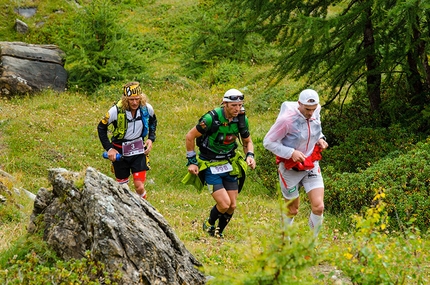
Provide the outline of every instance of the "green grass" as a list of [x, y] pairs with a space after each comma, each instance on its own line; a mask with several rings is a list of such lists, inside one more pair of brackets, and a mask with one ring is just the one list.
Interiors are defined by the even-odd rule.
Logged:
[[[260, 148], [262, 139], [277, 117], [280, 102], [293, 94], [291, 90], [300, 83], [285, 80], [276, 91], [264, 90], [267, 83], [262, 79], [254, 82], [249, 80], [268, 70], [268, 66], [253, 68], [241, 65], [243, 76], [228, 84], [209, 85], [211, 73], [217, 73], [217, 66], [197, 82], [190, 80], [180, 72], [181, 53], [186, 46], [195, 1], [163, 0], [136, 5], [130, 15], [135, 23], [135, 31], [144, 35], [153, 45], [148, 53], [149, 71], [152, 77], [143, 79], [143, 88], [155, 110], [158, 120], [157, 138], [150, 157], [152, 169], [148, 172], [146, 186], [150, 202], [164, 216], [188, 249], [204, 266], [205, 273], [216, 277], [213, 284], [331, 284], [331, 276], [337, 267], [355, 278], [363, 270], [370, 270], [357, 284], [425, 284], [430, 274], [428, 249], [430, 244], [425, 235], [411, 231], [406, 239], [401, 235], [380, 233], [359, 234], [348, 218], [327, 209], [323, 228], [317, 244], [312, 243], [307, 224], [310, 207], [304, 196], [298, 217], [290, 234], [292, 243], [285, 243], [285, 235], [278, 225], [283, 204], [278, 193], [271, 193], [254, 171], [250, 171], [244, 189], [238, 199], [238, 207], [225, 233], [225, 240], [220, 240], [206, 236], [200, 227], [215, 202], [207, 191], [197, 192], [191, 187], [179, 183], [186, 173], [185, 135], [203, 113], [219, 105], [223, 93], [230, 88], [247, 89], [245, 105], [250, 122], [252, 138]], [[98, 139], [96, 127], [103, 115], [121, 94], [121, 84], [102, 87], [96, 94], [58, 93], [47, 91], [38, 95], [0, 100], [0, 168], [14, 176], [17, 181], [5, 183], [8, 188], [24, 188], [36, 194], [41, 187], [50, 187], [47, 178], [47, 169], [57, 167], [80, 172], [90, 166], [112, 177], [110, 163], [101, 157], [103, 150]], [[22, 209], [0, 208], [4, 220], [0, 219], [0, 256], [24, 255], [19, 246], [24, 243], [27, 253], [33, 247], [25, 235], [33, 204], [25, 196], [13, 194], [17, 202], [23, 205]], [[0, 29], [1, 34], [12, 33], [4, 27], [12, 27], [13, 20]], [[7, 261], [1, 259], [0, 272], [8, 267]], [[257, 167], [259, 162], [264, 154], [256, 151]], [[36, 38], [34, 34], [27, 37], [8, 39], [21, 40]], [[44, 3], [43, 9], [49, 9], [53, 3]], [[2, 9], [0, 16], [4, 20], [6, 12]], [[36, 241], [34, 249], [38, 250], [40, 241]], [[349, 255], [364, 257], [366, 259], [355, 259]], [[374, 230], [370, 224], [366, 230]], [[279, 280], [273, 280], [278, 272]], [[41, 1], [30, 1], [35, 5]], [[23, 214], [17, 218], [17, 211]]]
[[[207, 216], [214, 202], [207, 190], [198, 193], [193, 187], [181, 184], [182, 177], [186, 174], [185, 145], [185, 134], [196, 122], [198, 116], [217, 104], [219, 95], [203, 89], [190, 89], [185, 92], [181, 89], [171, 88], [147, 92], [158, 118], [157, 139], [151, 154], [151, 163], [152, 169], [148, 172], [146, 186], [150, 202], [167, 220], [188, 249], [204, 266], [205, 274], [216, 276], [218, 281], [229, 279], [246, 278], [247, 274], [256, 270], [256, 263], [271, 257], [265, 255], [270, 249], [283, 235], [279, 226], [279, 219], [283, 203], [277, 193], [272, 194], [265, 189], [255, 172], [250, 171], [243, 191], [239, 196], [237, 210], [225, 233], [225, 240], [220, 240], [206, 236], [201, 229], [202, 222]], [[109, 162], [101, 158], [102, 148], [99, 142], [96, 129], [99, 120], [112, 104], [112, 98], [93, 99], [78, 94], [45, 92], [33, 97], [18, 98], [8, 101], [3, 101], [0, 117], [2, 135], [0, 142], [3, 150], [0, 154], [3, 169], [18, 178], [13, 187], [22, 187], [36, 194], [40, 187], [50, 187], [47, 180], [47, 169], [54, 167], [62, 167], [74, 171], [81, 171], [90, 166], [112, 177]], [[342, 254], [355, 238], [353, 234], [355, 230], [351, 225], [348, 232], [338, 231], [345, 228], [338, 217], [327, 213], [325, 217], [325, 225], [318, 242], [318, 254], [309, 261], [306, 271], [319, 263], [338, 264], [349, 262]], [[291, 245], [281, 247], [287, 254], [293, 252], [292, 248], [311, 239], [306, 220], [310, 210], [306, 197], [302, 197], [303, 201], [295, 226]], [[7, 229], [20, 227], [18, 236], [9, 236], [7, 244], [13, 244], [25, 231], [31, 209], [31, 202], [27, 201], [24, 217], [19, 222], [11, 221], [7, 223]], [[261, 128], [252, 135], [259, 137], [264, 135], [265, 116], [253, 117], [251, 112], [251, 123]], [[293, 260], [293, 265], [300, 266], [306, 260], [303, 255], [301, 260]], [[319, 282], [323, 282], [329, 278], [327, 273]], [[299, 278], [305, 284], [317, 284]], [[429, 245], [427, 240], [422, 240], [424, 248]], [[422, 258], [428, 258], [428, 253], [422, 252]], [[206, 99], [202, 99], [202, 94], [209, 94]], [[251, 102], [253, 94], [247, 96]], [[300, 252], [305, 255], [306, 247]], [[387, 255], [395, 255], [394, 250]], [[302, 274], [298, 270], [297, 277]], [[429, 272], [427, 267], [424, 272]]]

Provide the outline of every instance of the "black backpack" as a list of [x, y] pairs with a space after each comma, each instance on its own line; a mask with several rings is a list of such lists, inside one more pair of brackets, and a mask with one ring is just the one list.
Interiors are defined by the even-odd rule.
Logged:
[[[211, 115], [212, 119], [212, 124], [209, 130], [201, 136], [196, 139], [196, 144], [198, 147], [205, 146], [207, 143], [207, 138], [212, 134], [216, 133], [218, 130], [221, 123], [218, 117], [218, 113], [214, 110], [212, 110], [207, 112]], [[243, 108], [241, 113], [237, 116], [238, 121], [239, 133], [242, 135], [246, 133], [247, 131], [245, 120], [245, 109]], [[200, 118], [199, 122], [202, 119]]]
[[[201, 136], [196, 139], [196, 144], [199, 148], [203, 145], [210, 135], [218, 131], [219, 127], [221, 124], [219, 120], [217, 112], [214, 110], [213, 110], [206, 112], [209, 113], [211, 115], [212, 119], [212, 124], [209, 130]], [[200, 118], [199, 122], [201, 120]]]

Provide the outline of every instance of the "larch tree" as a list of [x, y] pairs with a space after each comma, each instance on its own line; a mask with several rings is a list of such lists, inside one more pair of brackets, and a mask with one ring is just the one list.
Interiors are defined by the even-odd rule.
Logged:
[[310, 1], [295, 0], [291, 1], [275, 0], [230, 0], [226, 1], [215, 1], [214, 7], [224, 7], [227, 20], [224, 18], [223, 32], [217, 32], [219, 41], [233, 40], [233, 36], [220, 39], [219, 35], [234, 34], [235, 47], [249, 45], [249, 36], [257, 33], [279, 51], [271, 76], [271, 80], [277, 82], [286, 77], [294, 79], [306, 79], [307, 87], [314, 84], [332, 90], [326, 104], [340, 97], [346, 98], [354, 89], [354, 96], [365, 96], [371, 113], [378, 112], [387, 101], [394, 100], [403, 101], [399, 105], [411, 106], [414, 111], [422, 111], [429, 102], [430, 78], [428, 59], [430, 53], [428, 44], [430, 32], [429, 28], [430, 5], [428, 1], [417, 0], [401, 1], [388, 0]]

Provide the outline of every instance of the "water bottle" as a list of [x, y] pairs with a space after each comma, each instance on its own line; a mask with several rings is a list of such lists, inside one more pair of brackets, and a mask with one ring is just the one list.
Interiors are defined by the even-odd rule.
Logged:
[[239, 130], [240, 131], [245, 129], [246, 128], [245, 113], [245, 109], [243, 105], [242, 106], [239, 113], [237, 117], [239, 122], [238, 124]]
[[[116, 161], [117, 161], [121, 160], [122, 156], [120, 153], [117, 153], [116, 156]], [[108, 154], [106, 151], [102, 154], [103, 158], [108, 159], [109, 157], [108, 158]]]

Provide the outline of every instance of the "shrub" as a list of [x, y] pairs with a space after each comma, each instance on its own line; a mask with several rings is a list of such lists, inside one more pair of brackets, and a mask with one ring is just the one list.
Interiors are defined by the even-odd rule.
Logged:
[[427, 251], [425, 241], [420, 235], [420, 231], [409, 225], [402, 235], [398, 236], [397, 234], [388, 235], [386, 230], [389, 217], [385, 201], [386, 197], [386, 189], [382, 188], [375, 188], [371, 207], [367, 208], [364, 216], [354, 215], [353, 219], [356, 226], [356, 230], [347, 247], [343, 246], [334, 248], [329, 253], [336, 264], [345, 274], [349, 276], [353, 284], [425, 284], [430, 280], [426, 280], [426, 273], [421, 270], [423, 266], [422, 261], [426, 259]]
[[26, 284], [30, 285], [47, 284], [111, 284], [117, 284], [121, 277], [119, 272], [105, 272], [105, 266], [101, 263], [92, 259], [87, 251], [86, 257], [79, 260], [73, 259], [66, 261], [62, 261], [58, 259], [53, 251], [43, 242], [39, 236], [38, 235], [28, 236], [17, 241], [7, 252], [3, 254], [0, 260], [0, 284]]
[[[341, 144], [332, 146], [324, 152], [324, 163], [328, 165], [333, 166], [336, 172], [355, 172], [361, 169], [365, 169], [380, 159], [390, 155], [393, 151], [397, 155], [411, 148], [418, 139], [406, 129], [399, 128], [398, 126], [393, 126], [389, 128], [376, 128], [366, 127], [355, 129], [351, 128]], [[330, 143], [330, 136], [328, 140]]]
[[[273, 228], [267, 229], [271, 234], [261, 238], [261, 245], [254, 247], [243, 248], [244, 252], [241, 261], [250, 269], [242, 274], [235, 274], [234, 276], [228, 272], [208, 283], [213, 285], [220, 284], [263, 285], [304, 284], [318, 284], [313, 276], [309, 274], [308, 270], [319, 262], [318, 253], [315, 249], [316, 241], [309, 235], [305, 234], [295, 226], [291, 226], [288, 231], [288, 236], [285, 231], [274, 231]], [[301, 235], [301, 238], [294, 238]]]
[[412, 219], [415, 219], [414, 225], [421, 230], [429, 229], [430, 223], [430, 218], [428, 192], [430, 180], [428, 176], [430, 169], [428, 162], [430, 158], [430, 140], [424, 143], [418, 143], [414, 149], [406, 153], [393, 158], [389, 158], [383, 159], [360, 173], [341, 173], [335, 174], [325, 179], [325, 187], [331, 191], [326, 191], [325, 201], [328, 210], [333, 213], [341, 212], [348, 213], [355, 213], [364, 211], [366, 206], [371, 203], [373, 195], [372, 189], [377, 188], [382, 188], [386, 189], [386, 208], [390, 219], [389, 226], [391, 230], [405, 230], [404, 226]]
[[67, 54], [66, 63], [65, 67], [69, 74], [69, 88], [92, 92], [96, 90], [99, 85], [112, 81], [130, 79], [141, 79], [143, 76], [143, 68], [144, 62], [140, 45], [140, 36], [136, 33], [132, 33], [128, 31], [126, 24], [118, 19], [122, 19], [119, 7], [106, 0], [92, 1], [75, 15], [67, 19], [69, 24], [62, 27], [67, 31], [57, 31], [59, 37], [56, 39], [59, 45]]
[[262, 141], [262, 139], [257, 137], [253, 139], [254, 149], [256, 156], [258, 160], [258, 166], [255, 170], [256, 175], [260, 178], [262, 183], [264, 187], [268, 191], [267, 195], [274, 197], [277, 195], [277, 191], [279, 183], [278, 180], [276, 160], [274, 154], [264, 148]]

